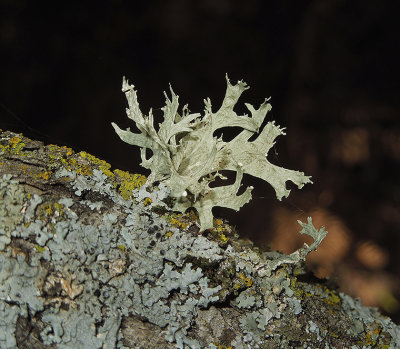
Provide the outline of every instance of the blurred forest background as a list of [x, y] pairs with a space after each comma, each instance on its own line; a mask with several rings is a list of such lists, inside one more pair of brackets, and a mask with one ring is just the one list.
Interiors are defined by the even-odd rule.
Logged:
[[254, 199], [238, 213], [216, 208], [216, 216], [227, 218], [237, 228], [241, 236], [248, 237], [259, 245], [267, 244], [289, 254], [304, 243], [297, 220], [311, 215], [316, 226], [324, 225], [329, 233], [319, 250], [309, 256], [308, 264], [318, 277], [336, 277], [342, 290], [363, 300], [366, 305], [378, 306], [399, 324], [400, 320], [400, 137], [399, 38], [397, 1], [352, 0], [272, 1], [186, 0], [67, 2], [54, 2], [53, 6], [38, 1], [0, 0], [0, 128], [14, 131], [48, 143], [71, 146], [76, 151], [85, 150], [109, 162], [116, 168], [149, 174], [139, 166], [139, 150], [120, 141], [109, 123], [113, 121], [123, 128], [133, 126], [125, 115], [126, 100], [121, 90], [122, 76], [126, 76], [137, 88], [142, 111], [147, 114], [151, 106], [159, 119], [164, 101], [163, 92], [171, 82], [182, 106], [188, 102], [191, 112], [202, 112], [204, 98], [210, 97], [215, 111], [219, 106], [226, 90], [225, 72], [233, 83], [242, 78], [251, 88], [242, 95], [236, 111], [245, 113], [244, 101], [257, 106], [270, 96], [273, 109], [267, 118], [286, 128], [287, 136], [279, 138], [268, 158], [272, 163], [311, 175], [314, 183], [299, 190], [290, 183], [291, 195], [281, 202], [277, 201], [272, 188], [264, 182], [250, 177], [244, 178], [245, 185], [254, 185]]

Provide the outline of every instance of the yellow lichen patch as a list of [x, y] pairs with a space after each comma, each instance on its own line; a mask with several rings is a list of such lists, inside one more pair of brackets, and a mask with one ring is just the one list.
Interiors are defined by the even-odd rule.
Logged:
[[117, 169], [113, 171], [117, 178], [115, 178], [113, 183], [115, 186], [119, 186], [119, 192], [121, 196], [125, 199], [132, 199], [132, 195], [133, 191], [141, 187], [146, 181], [146, 177], [142, 175], [138, 174], [131, 174], [128, 172]]
[[222, 219], [219, 219], [215, 218], [214, 221], [214, 227], [215, 225], [217, 229], [217, 226], [221, 226], [223, 223]]
[[92, 176], [93, 174], [92, 169], [89, 165], [83, 164], [79, 162], [74, 158], [66, 158], [68, 159], [61, 158], [61, 161], [67, 170], [71, 170], [79, 174], [86, 176]]
[[169, 238], [175, 234], [171, 231], [168, 231], [165, 235], [166, 238]]
[[222, 233], [219, 235], [219, 240], [220, 238], [221, 242], [225, 244], [228, 240], [226, 236], [224, 236], [226, 235]]
[[114, 172], [110, 171], [111, 165], [105, 161], [98, 158], [90, 154], [83, 151], [78, 154], [82, 158], [88, 160], [92, 165], [96, 165], [96, 167], [100, 170], [108, 177], [114, 177]]
[[40, 220], [47, 220], [51, 218], [63, 216], [64, 214], [64, 205], [57, 202], [48, 202], [43, 204], [39, 207], [38, 214]]
[[50, 144], [50, 145], [47, 146], [49, 151], [53, 154], [51, 155], [58, 155], [58, 157], [72, 156], [70, 155], [74, 154], [74, 151], [72, 149], [65, 146], [59, 146]]
[[311, 293], [304, 290], [298, 285], [297, 277], [293, 277], [295, 278], [291, 278], [290, 287], [294, 293], [294, 294], [298, 299], [303, 300], [306, 298], [309, 298], [314, 296], [316, 296]]
[[41, 178], [45, 180], [49, 180], [51, 177], [52, 171], [47, 171], [43, 172], [38, 173], [40, 174], [33, 175], [37, 178]]
[[217, 233], [222, 233], [224, 230], [223, 221], [220, 219], [214, 219], [214, 231], [219, 232]]
[[39, 214], [39, 218], [41, 219], [45, 217], [52, 216], [54, 212], [51, 204], [43, 204], [40, 208]]
[[336, 293], [325, 286], [317, 285], [316, 286], [316, 291], [317, 289], [316, 295], [322, 297], [325, 303], [331, 305], [340, 305], [341, 303], [341, 301], [339, 297]]
[[62, 149], [64, 149], [66, 151], [66, 155], [69, 156], [70, 156], [74, 153], [72, 149], [65, 146], [63, 146]]
[[36, 250], [40, 253], [44, 252], [45, 251], [45, 247], [43, 247], [37, 244], [34, 245], [34, 246]]
[[173, 226], [185, 230], [188, 228], [188, 224], [183, 220], [183, 215], [180, 213], [171, 213], [173, 214], [168, 214], [164, 215], [164, 218]]
[[64, 213], [64, 207], [65, 207], [64, 205], [57, 202], [55, 202], [54, 205], [55, 210], [59, 212], [60, 215], [63, 215]]
[[19, 136], [15, 136], [10, 138], [8, 141], [9, 144], [5, 145], [0, 145], [0, 151], [5, 154], [15, 154], [22, 155], [21, 151], [23, 150], [26, 144], [22, 141], [22, 139], [23, 135], [21, 133]]
[[329, 297], [324, 299], [325, 302], [329, 304], [335, 304], [340, 305], [341, 301], [338, 295], [336, 294], [332, 291], [328, 289], [326, 289], [326, 294], [330, 295], [329, 296]]
[[16, 136], [12, 137], [9, 141], [9, 142], [14, 149], [16, 147], [18, 143], [22, 142], [22, 139], [20, 137]]
[[146, 197], [143, 201], [143, 205], [146, 206], [150, 205], [152, 203], [152, 199], [148, 197]]
[[121, 250], [123, 252], [125, 252], [125, 246], [123, 245], [117, 245], [117, 248]]
[[242, 273], [239, 273], [239, 276], [240, 278], [244, 283], [246, 287], [251, 287], [253, 283], [253, 280], [251, 278], [247, 277]]
[[[319, 299], [323, 299], [324, 303], [331, 306], [340, 306], [341, 302], [340, 298], [335, 291], [330, 290], [327, 286], [316, 285], [315, 289], [315, 293], [311, 293], [304, 290], [299, 286], [297, 281], [297, 277], [293, 277], [295, 278], [291, 278], [290, 287], [294, 293], [294, 294], [298, 299], [302, 300], [306, 298], [315, 297]], [[335, 314], [335, 307], [331, 308], [328, 308], [328, 311], [333, 314]]]
[[249, 277], [247, 277], [241, 272], [236, 275], [239, 277], [239, 281], [234, 284], [233, 286], [235, 290], [237, 290], [251, 287], [253, 283], [253, 280]]
[[212, 232], [213, 236], [217, 239], [223, 244], [226, 244], [228, 241], [228, 239], [225, 234], [226, 231], [225, 226], [222, 220], [223, 219], [214, 219], [214, 228]]

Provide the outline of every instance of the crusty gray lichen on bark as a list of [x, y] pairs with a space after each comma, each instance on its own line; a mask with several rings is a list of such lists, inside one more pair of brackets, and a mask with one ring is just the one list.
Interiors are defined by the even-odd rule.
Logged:
[[291, 264], [291, 258], [274, 251], [263, 251], [253, 246], [251, 242], [239, 239], [234, 229], [221, 220], [215, 220], [215, 228], [200, 233], [197, 218], [193, 213], [179, 214], [172, 212], [168, 205], [167, 188], [146, 186], [144, 177], [117, 170], [112, 171], [108, 164], [84, 152], [76, 153], [69, 148], [43, 144], [14, 133], [5, 131], [0, 133], [0, 348], [279, 348], [399, 348], [400, 328], [373, 309], [365, 307], [357, 300], [338, 292], [326, 281], [314, 279], [301, 262]]

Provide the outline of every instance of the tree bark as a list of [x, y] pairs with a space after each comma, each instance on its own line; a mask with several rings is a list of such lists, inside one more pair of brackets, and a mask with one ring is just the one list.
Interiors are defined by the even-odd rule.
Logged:
[[214, 219], [214, 229], [200, 232], [196, 215], [192, 212], [183, 215], [171, 212], [166, 188], [146, 186], [145, 177], [118, 170], [113, 171], [108, 163], [84, 152], [76, 153], [71, 149], [42, 143], [4, 130], [0, 136], [0, 348], [284, 348], [399, 348], [400, 330], [391, 320], [380, 315], [377, 310], [363, 306], [360, 301], [338, 292], [330, 282], [317, 279], [300, 264], [276, 263], [282, 256], [279, 252], [259, 250], [249, 241], [241, 239], [231, 226], [219, 219]]

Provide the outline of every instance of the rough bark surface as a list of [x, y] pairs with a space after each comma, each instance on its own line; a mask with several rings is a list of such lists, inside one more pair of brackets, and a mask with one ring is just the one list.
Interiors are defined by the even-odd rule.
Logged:
[[19, 134], [4, 131], [0, 133], [0, 348], [294, 348], [399, 348], [400, 330], [391, 320], [382, 316], [374, 309], [365, 307], [357, 300], [335, 291], [334, 286], [315, 278], [300, 265], [283, 264], [268, 268], [282, 254], [256, 249], [250, 241], [241, 240], [231, 226], [216, 218], [213, 229], [200, 233], [197, 218], [193, 213], [182, 215], [171, 212], [164, 188], [150, 188], [145, 186], [145, 177], [111, 169], [111, 165], [84, 152], [76, 153], [69, 148], [50, 145], [28, 139]]

